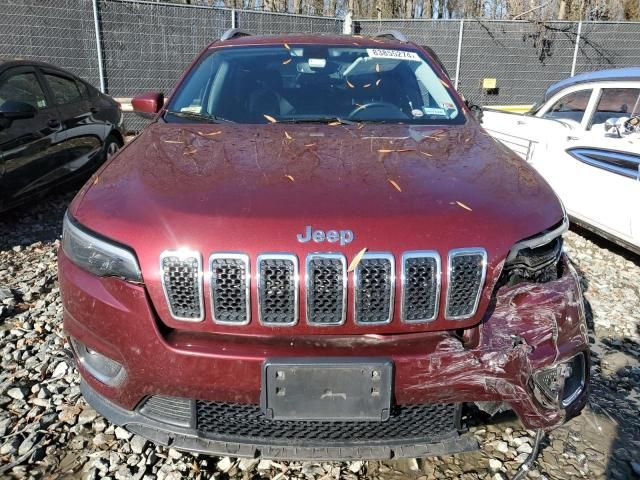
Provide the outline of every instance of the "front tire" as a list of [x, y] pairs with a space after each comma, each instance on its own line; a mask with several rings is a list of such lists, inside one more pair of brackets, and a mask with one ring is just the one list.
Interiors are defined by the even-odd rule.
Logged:
[[109, 135], [105, 140], [103, 150], [103, 161], [106, 161], [113, 157], [120, 149], [123, 145], [122, 141], [114, 135]]

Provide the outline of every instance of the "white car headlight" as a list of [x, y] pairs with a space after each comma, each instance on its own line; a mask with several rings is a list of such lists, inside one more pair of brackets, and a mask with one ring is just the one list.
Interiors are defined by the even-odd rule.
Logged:
[[100, 277], [117, 277], [131, 282], [142, 283], [142, 275], [135, 255], [129, 249], [98, 237], [95, 233], [90, 233], [78, 225], [67, 212], [64, 216], [62, 242], [62, 249], [69, 259], [81, 268]]

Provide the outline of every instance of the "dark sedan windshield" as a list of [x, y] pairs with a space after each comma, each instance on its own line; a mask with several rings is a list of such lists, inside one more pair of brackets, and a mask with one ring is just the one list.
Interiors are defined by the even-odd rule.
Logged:
[[258, 47], [232, 47], [212, 51], [196, 65], [173, 97], [165, 117], [167, 121], [209, 122], [229, 121], [249, 124], [275, 122], [377, 122], [431, 124], [464, 124], [464, 117], [447, 86], [420, 54], [412, 50], [368, 48], [355, 46], [284, 45]]

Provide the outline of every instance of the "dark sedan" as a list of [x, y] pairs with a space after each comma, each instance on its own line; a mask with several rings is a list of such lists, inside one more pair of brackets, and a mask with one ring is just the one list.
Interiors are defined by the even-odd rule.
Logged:
[[123, 145], [123, 117], [119, 104], [83, 80], [63, 70], [44, 63], [19, 60], [0, 61], [0, 211], [43, 193], [52, 188], [73, 180], [85, 178]]

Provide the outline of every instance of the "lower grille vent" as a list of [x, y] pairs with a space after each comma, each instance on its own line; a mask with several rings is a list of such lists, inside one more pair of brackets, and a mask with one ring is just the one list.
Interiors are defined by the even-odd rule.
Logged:
[[163, 396], [150, 396], [139, 411], [144, 415], [155, 420], [179, 426], [188, 427], [192, 426], [194, 413], [193, 404], [194, 402], [187, 398]]
[[390, 418], [383, 422], [367, 422], [293, 421], [269, 420], [264, 415], [258, 405], [235, 404], [205, 401], [196, 401], [197, 429], [206, 436], [213, 436], [278, 439], [284, 441], [309, 441], [344, 442], [366, 440], [385, 442], [429, 438], [436, 440], [457, 434], [456, 415], [457, 404], [432, 404], [401, 406], [393, 406]]

